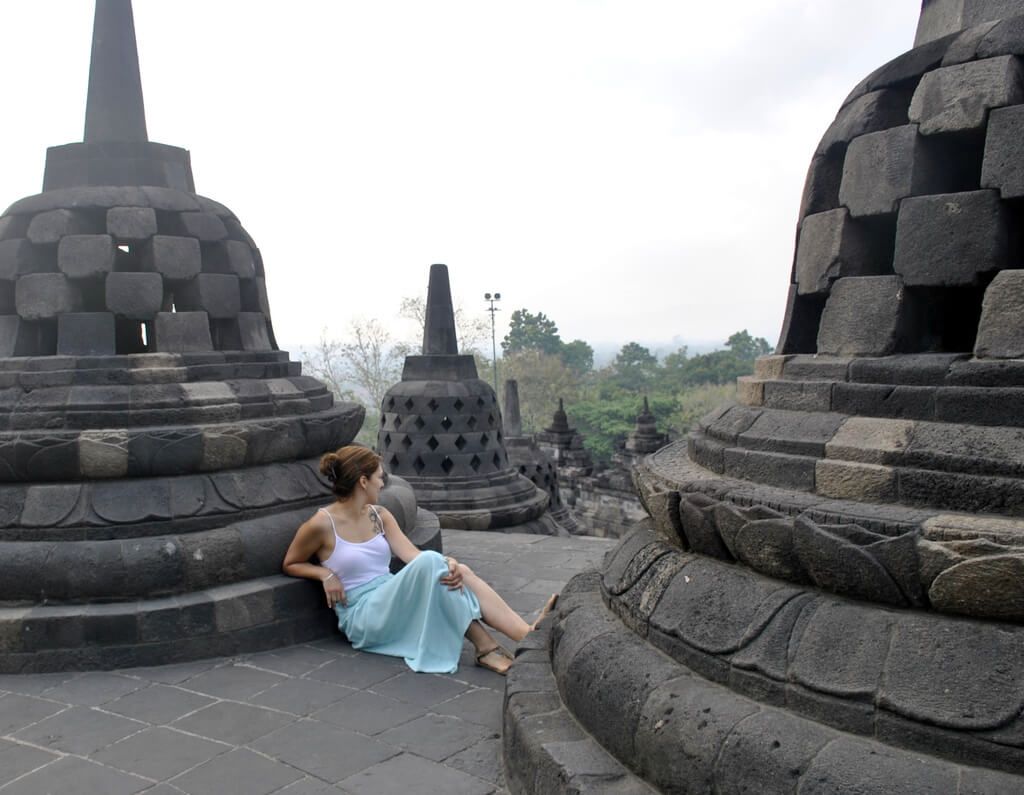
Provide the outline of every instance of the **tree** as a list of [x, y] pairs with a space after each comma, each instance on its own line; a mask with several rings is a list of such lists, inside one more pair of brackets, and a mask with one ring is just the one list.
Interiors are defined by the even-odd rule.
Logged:
[[[489, 323], [484, 317], [468, 315], [461, 304], [454, 307], [454, 317], [460, 352], [469, 355], [486, 355], [485, 351], [491, 350], [489, 344], [491, 332]], [[425, 321], [426, 300], [421, 297], [402, 297], [398, 315], [415, 322], [419, 332], [419, 339], [407, 346], [412, 350], [420, 350]]]
[[751, 361], [760, 356], [769, 354], [773, 350], [765, 338], [752, 338], [748, 331], [745, 329], [730, 336], [725, 345], [742, 360]]
[[560, 356], [548, 354], [537, 350], [527, 349], [503, 357], [503, 379], [517, 379], [524, 433], [535, 433], [549, 426], [560, 397], [564, 398], [568, 404], [577, 398], [579, 387], [578, 377], [563, 361]]
[[404, 357], [409, 352], [406, 346], [395, 341], [387, 330], [376, 320], [357, 319], [350, 323], [348, 341], [329, 339], [326, 328], [322, 330], [319, 344], [311, 351], [303, 351], [304, 363], [310, 374], [325, 382], [337, 399], [358, 401], [367, 409], [366, 419], [357, 440], [371, 444], [376, 444], [375, 433], [383, 398], [388, 389], [400, 380]]
[[509, 331], [501, 343], [502, 348], [505, 355], [531, 350], [550, 355], [559, 355], [564, 345], [559, 335], [557, 325], [541, 312], [535, 315], [524, 309], [518, 309], [513, 311], [510, 317]]
[[[620, 393], [615, 397], [584, 400], [565, 406], [572, 422], [584, 437], [584, 445], [599, 462], [607, 463], [613, 454], [621, 447], [629, 433], [634, 430], [636, 419], [642, 408], [642, 401], [635, 395]], [[671, 421], [680, 408], [680, 403], [673, 395], [658, 394], [650, 397], [650, 408], [655, 417], [658, 430], [664, 432], [672, 430]]]
[[651, 387], [657, 374], [659, 365], [656, 357], [645, 347], [635, 342], [630, 342], [623, 346], [611, 365], [616, 385], [625, 390], [634, 393], [640, 393], [648, 391]]
[[578, 375], [583, 375], [593, 370], [594, 350], [589, 344], [582, 340], [577, 339], [563, 345], [561, 352], [562, 361], [571, 370]]

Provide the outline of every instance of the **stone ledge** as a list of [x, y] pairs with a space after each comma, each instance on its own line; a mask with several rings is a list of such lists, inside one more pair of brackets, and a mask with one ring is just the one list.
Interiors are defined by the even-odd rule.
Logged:
[[502, 746], [507, 785], [512, 795], [526, 795], [530, 793], [589, 793], [607, 795], [648, 795], [655, 791], [623, 766], [582, 729], [561, 701], [548, 657], [551, 622], [549, 618], [516, 649], [516, 663], [510, 670], [506, 680], [503, 711], [504, 718]]
[[[924, 783], [938, 791], [958, 791], [958, 782], [969, 782], [976, 792], [1013, 792], [1024, 784], [1020, 776], [965, 764], [964, 758], [979, 758], [981, 746], [989, 746], [993, 754], [984, 756], [983, 765], [1020, 771], [1019, 749], [1008, 750], [979, 737], [958, 739], [937, 729], [931, 737], [912, 735], [907, 726], [879, 727], [876, 738], [858, 737], [819, 723], [840, 700], [833, 697], [818, 702], [821, 714], [812, 719], [792, 712], [798, 699], [783, 697], [784, 710], [749, 695], [756, 688], [739, 686], [729, 673], [743, 670], [725, 665], [725, 684], [716, 683], [675, 660], [668, 671], [663, 653], [643, 641], [606, 611], [593, 580], [580, 588], [574, 579], [567, 588], [569, 596], [551, 619], [551, 669], [565, 704], [586, 704], [609, 689], [611, 698], [627, 698], [632, 706], [623, 713], [604, 711], [595, 722], [595, 711], [572, 712], [580, 726], [600, 741], [629, 734], [629, 740], [611, 740], [618, 747], [628, 742], [633, 750], [619, 759], [644, 776], [652, 787], [672, 791], [684, 780], [696, 791], [789, 792], [797, 788], [825, 792], [855, 786], [862, 793], [919, 793]], [[543, 692], [549, 674], [536, 651], [529, 650], [529, 671], [522, 671], [535, 683], [530, 692]], [[510, 777], [521, 774], [521, 761], [505, 752]], [[728, 615], [715, 611], [701, 620], [728, 622]], [[537, 709], [550, 708], [551, 700], [535, 700]], [[637, 713], [636, 727], [630, 731], [632, 713]], [[619, 664], [625, 654], [630, 664]]]
[[38, 673], [67, 670], [92, 670], [158, 665], [274, 648], [328, 636], [337, 629], [333, 614], [322, 607], [322, 595], [313, 583], [278, 575], [178, 596], [105, 605], [39, 606], [28, 608], [0, 608], [0, 673]]
[[[174, 409], [167, 411], [182, 421], [173, 425], [156, 427], [99, 427], [93, 424], [86, 430], [46, 430], [0, 431], [0, 483], [94, 480], [155, 477], [227, 470], [315, 457], [354, 437], [363, 421], [363, 407], [349, 403], [341, 403], [325, 411], [261, 417], [192, 425]], [[127, 413], [111, 412], [109, 419], [124, 421]]]

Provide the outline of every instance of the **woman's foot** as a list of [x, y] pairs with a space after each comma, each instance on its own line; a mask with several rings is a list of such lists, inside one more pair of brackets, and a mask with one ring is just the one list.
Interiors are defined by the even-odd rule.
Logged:
[[544, 618], [550, 613], [557, 603], [558, 597], [558, 593], [551, 595], [545, 604], [541, 609], [536, 619], [530, 626], [530, 631], [534, 631]]
[[493, 647], [482, 651], [478, 651], [476, 655], [476, 664], [481, 667], [501, 675], [506, 675], [513, 662], [513, 656], [505, 649], [498, 644]]

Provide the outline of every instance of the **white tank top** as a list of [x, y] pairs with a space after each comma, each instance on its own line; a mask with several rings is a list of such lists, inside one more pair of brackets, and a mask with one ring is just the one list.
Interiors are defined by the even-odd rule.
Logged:
[[390, 547], [383, 533], [383, 524], [375, 506], [369, 505], [378, 534], [366, 542], [355, 543], [346, 541], [338, 535], [333, 517], [325, 508], [320, 508], [330, 519], [335, 538], [335, 546], [331, 555], [320, 564], [336, 573], [346, 591], [355, 588], [389, 572], [391, 553]]

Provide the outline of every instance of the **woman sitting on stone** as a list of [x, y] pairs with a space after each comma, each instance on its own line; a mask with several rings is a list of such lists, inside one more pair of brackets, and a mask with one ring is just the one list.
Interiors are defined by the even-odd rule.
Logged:
[[[356, 649], [404, 658], [413, 671], [451, 674], [457, 670], [464, 635], [476, 649], [477, 665], [504, 675], [513, 660], [511, 654], [497, 643], [480, 621], [518, 641], [534, 628], [508, 606], [496, 592], [465, 565], [432, 551], [421, 551], [409, 541], [388, 509], [375, 505], [386, 480], [380, 457], [367, 448], [350, 445], [321, 457], [320, 471], [331, 483], [337, 501], [320, 510], [300, 526], [286, 554], [282, 568], [286, 574], [321, 581], [328, 606], [337, 614], [339, 627]], [[396, 576], [388, 572], [392, 553], [407, 564]], [[557, 596], [550, 597], [537, 622], [552, 608]], [[319, 564], [309, 562], [315, 556]]]

